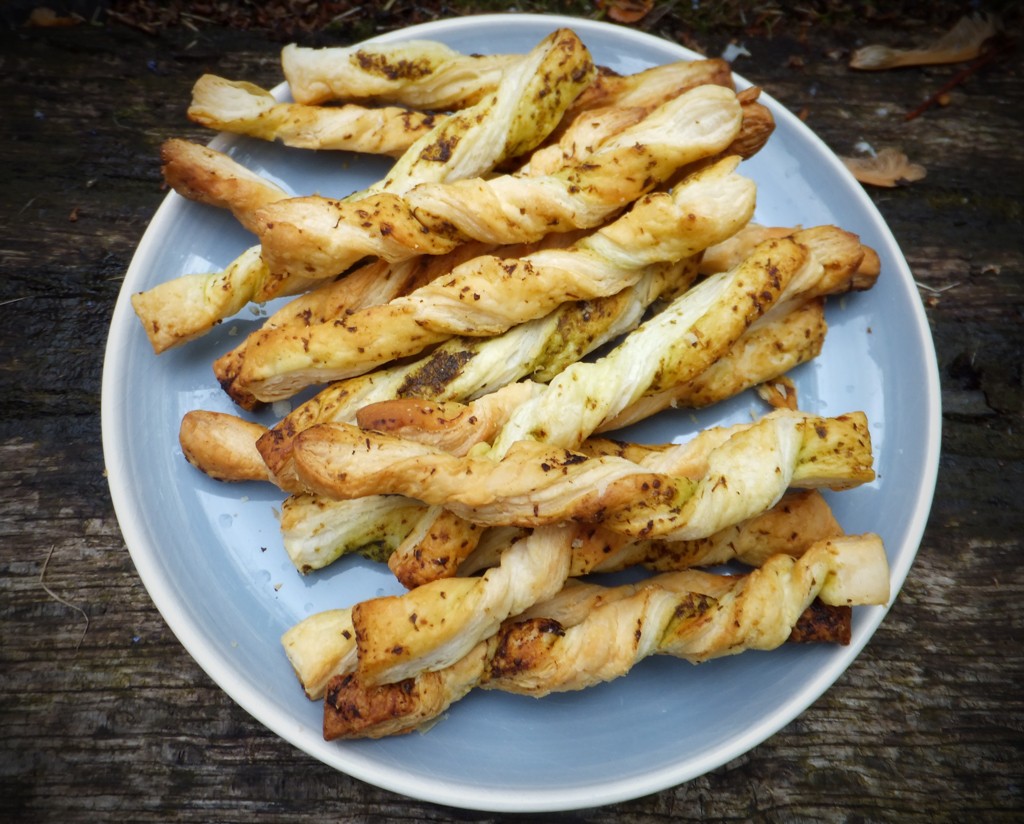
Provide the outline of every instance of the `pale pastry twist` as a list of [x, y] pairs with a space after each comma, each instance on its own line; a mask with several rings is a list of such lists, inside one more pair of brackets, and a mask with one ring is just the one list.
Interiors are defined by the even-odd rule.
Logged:
[[[224, 269], [216, 272], [187, 274], [159, 284], [153, 288], [131, 295], [131, 303], [153, 349], [157, 354], [201, 337], [223, 320], [237, 313], [259, 294], [270, 277], [258, 245], [247, 249]], [[294, 278], [287, 287], [297, 293], [322, 283], [317, 280]], [[288, 294], [285, 289], [278, 294]]]
[[669, 655], [696, 663], [749, 650], [773, 650], [786, 641], [801, 614], [816, 597], [832, 606], [881, 605], [889, 600], [889, 569], [882, 540], [875, 535], [837, 537], [815, 544], [798, 558], [777, 554], [746, 575], [726, 577], [690, 570], [658, 576], [650, 586], [639, 585], [635, 594], [599, 605], [576, 626], [565, 628], [564, 635], [536, 623], [508, 626], [508, 632], [495, 639], [495, 654], [489, 661], [485, 686], [539, 697], [553, 692], [580, 689], [627, 674], [634, 664], [652, 654]]
[[368, 107], [350, 104], [342, 106], [315, 106], [278, 101], [269, 91], [246, 81], [234, 81], [211, 74], [203, 74], [194, 86], [187, 115], [194, 122], [212, 129], [280, 143], [291, 147], [315, 150], [340, 150], [396, 157], [406, 151], [419, 137], [445, 120], [445, 115], [413, 111], [399, 107]]
[[372, 103], [393, 103], [420, 109], [453, 110], [474, 105], [497, 88], [503, 76], [523, 70], [524, 56], [519, 54], [465, 55], [437, 41], [414, 40], [393, 44], [365, 44], [348, 47], [309, 48], [293, 44], [286, 45], [281, 52], [282, 68], [294, 98], [301, 103], [314, 104], [330, 101], [360, 101]]
[[260, 402], [237, 383], [250, 338], [254, 339], [261, 333], [276, 329], [280, 335], [290, 331], [300, 331], [312, 325], [332, 322], [352, 312], [371, 306], [384, 304], [423, 286], [461, 263], [493, 250], [492, 245], [467, 243], [445, 255], [416, 257], [393, 263], [378, 259], [360, 266], [341, 278], [318, 283], [316, 287], [292, 299], [266, 319], [258, 331], [248, 336], [237, 346], [214, 361], [213, 372], [223, 390], [243, 409], [254, 409]]
[[[600, 73], [581, 94], [567, 112], [560, 125], [544, 145], [535, 150], [519, 168], [516, 173], [532, 175], [553, 173], [570, 161], [592, 155], [598, 146], [613, 134], [635, 125], [657, 107], [700, 85], [718, 85], [733, 89], [732, 75], [728, 63], [719, 59], [669, 63], [626, 76]], [[743, 131], [748, 129], [747, 117], [754, 115], [745, 109]]]
[[[652, 539], [636, 540], [601, 526], [580, 526], [573, 543], [569, 576], [576, 577], [597, 573], [613, 572], [636, 566], [643, 566], [656, 571], [668, 571], [725, 564], [734, 561], [759, 567], [769, 556], [782, 553], [798, 557], [814, 542], [840, 535], [842, 531], [820, 490], [790, 490], [772, 507], [750, 518], [698, 539], [671, 541]], [[469, 576], [498, 563], [505, 544], [499, 540], [483, 541], [457, 569], [458, 576]]]
[[695, 663], [752, 649], [771, 650], [786, 642], [815, 598], [830, 606], [884, 605], [890, 597], [888, 562], [880, 539], [873, 535], [834, 538], [811, 546], [800, 558], [778, 555], [746, 575], [719, 576], [693, 571], [665, 574], [638, 583], [604, 590], [593, 584], [569, 595], [568, 604], [553, 602], [550, 611], [576, 622], [566, 625], [547, 615], [543, 604], [532, 608], [530, 617], [510, 619], [498, 633], [474, 646], [448, 668], [416, 674], [401, 681], [381, 684], [359, 672], [332, 676], [325, 690], [324, 738], [380, 737], [408, 732], [433, 719], [474, 688], [496, 689], [534, 696], [582, 689], [626, 675], [638, 662], [653, 654], [669, 655]]

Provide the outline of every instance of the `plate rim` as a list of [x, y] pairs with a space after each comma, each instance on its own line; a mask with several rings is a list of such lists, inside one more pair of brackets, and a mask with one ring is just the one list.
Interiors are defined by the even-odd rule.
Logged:
[[[122, 472], [116, 416], [120, 410], [116, 365], [135, 317], [130, 306], [131, 286], [147, 250], [158, 242], [159, 228], [188, 202], [172, 191], [161, 202], [134, 253], [111, 318], [101, 382], [101, 432], [110, 493], [122, 535], [146, 591], [169, 628], [188, 653], [221, 690], [262, 725], [308, 755], [355, 778], [404, 796], [454, 807], [496, 812], [553, 812], [618, 803], [676, 786], [725, 764], [762, 743], [800, 715], [854, 663], [898, 597], [921, 544], [935, 492], [941, 443], [941, 401], [936, 353], [922, 301], [911, 300], [914, 333], [926, 360], [923, 384], [928, 414], [924, 461], [913, 513], [907, 525], [907, 544], [911, 547], [890, 570], [892, 596], [887, 605], [868, 608], [859, 615], [860, 640], [844, 650], [844, 654], [820, 669], [800, 695], [810, 699], [790, 702], [786, 712], [777, 712], [703, 758], [662, 767], [646, 774], [571, 789], [487, 788], [434, 778], [426, 779], [403, 772], [400, 765], [386, 767], [360, 758], [356, 748], [337, 747], [337, 742], [309, 741], [309, 729], [300, 725], [238, 675], [187, 616], [178, 613], [176, 596], [168, 582], [161, 578], [159, 564], [134, 515], [137, 510], [130, 479]], [[680, 59], [703, 59], [700, 55], [666, 38], [604, 22], [562, 15], [497, 13], [436, 20], [381, 34], [361, 43], [397, 42], [507, 21], [550, 28], [571, 27], [586, 41], [587, 32], [610, 33], [639, 45], [653, 42], [678, 53]], [[822, 139], [769, 93], [763, 93], [761, 98], [779, 121], [814, 143], [838, 175], [852, 182], [852, 175]], [[899, 275], [908, 289], [914, 280], [905, 258], [881, 212], [859, 184], [851, 187], [900, 270]], [[751, 85], [741, 75], [733, 73], [739, 87]]]

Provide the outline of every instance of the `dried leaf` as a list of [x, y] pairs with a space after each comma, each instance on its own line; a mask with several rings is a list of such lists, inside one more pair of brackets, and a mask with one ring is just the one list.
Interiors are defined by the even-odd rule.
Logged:
[[984, 15], [962, 17], [951, 30], [927, 47], [915, 49], [896, 49], [881, 45], [871, 45], [855, 51], [849, 63], [851, 68], [865, 70], [878, 70], [917, 65], [932, 65], [961, 62], [973, 59], [981, 53], [984, 43], [999, 32], [999, 26], [995, 17]]
[[37, 7], [32, 10], [25, 24], [31, 27], [65, 27], [78, 25], [82, 18], [60, 15], [52, 9], [47, 7]]
[[626, 24], [638, 22], [646, 16], [652, 9], [654, 4], [653, 0], [606, 0], [601, 4], [605, 8], [608, 16], [613, 21]]
[[911, 162], [903, 152], [890, 147], [882, 149], [874, 156], [853, 158], [845, 157], [840, 158], [857, 180], [864, 184], [885, 187], [893, 187], [923, 179], [927, 173], [925, 167]]

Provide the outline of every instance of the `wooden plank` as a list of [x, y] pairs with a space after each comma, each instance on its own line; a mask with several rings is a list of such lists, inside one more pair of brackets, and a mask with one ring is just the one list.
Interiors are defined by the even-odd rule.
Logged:
[[[207, 137], [183, 118], [191, 83], [205, 70], [273, 86], [279, 41], [259, 31], [169, 29], [155, 36], [112, 24], [59, 29], [7, 28], [0, 34], [3, 168], [0, 184], [0, 310], [0, 630], [0, 820], [246, 821], [263, 814], [275, 821], [378, 821], [505, 820], [505, 816], [462, 813], [404, 798], [338, 774], [275, 737], [227, 698], [187, 655], [154, 609], [124, 548], [107, 494], [99, 438], [100, 379], [107, 320], [135, 245], [163, 195], [156, 149], [167, 136]], [[620, 805], [548, 818], [563, 821], [628, 822], [732, 820], [1019, 821], [1021, 791], [1024, 580], [1021, 570], [1022, 412], [1021, 116], [1024, 106], [1019, 57], [978, 74], [952, 94], [950, 104], [907, 124], [900, 117], [951, 76], [954, 67], [860, 75], [844, 68], [848, 46], [878, 37], [878, 27], [850, 23], [847, 28], [811, 27], [805, 39], [750, 37], [736, 68], [798, 113], [840, 154], [851, 154], [859, 142], [900, 147], [930, 172], [924, 181], [901, 189], [871, 191], [915, 271], [937, 343], [945, 404], [942, 474], [928, 531], [904, 591], [870, 645], [835, 687], [778, 735], [729, 764], [682, 786]]]

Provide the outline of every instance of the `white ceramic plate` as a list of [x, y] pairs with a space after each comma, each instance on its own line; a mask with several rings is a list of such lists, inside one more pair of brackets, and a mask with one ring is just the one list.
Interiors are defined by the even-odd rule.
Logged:
[[[129, 295], [181, 274], [220, 269], [253, 241], [229, 216], [170, 194], [157, 212], [129, 269], [111, 324], [103, 380], [103, 438], [111, 492], [126, 543], [152, 600], [191, 655], [230, 696], [275, 733], [329, 765], [367, 782], [416, 798], [459, 807], [500, 811], [551, 811], [595, 806], [642, 796], [699, 776], [753, 748], [804, 710], [848, 667], [886, 614], [884, 607], [856, 609], [852, 645], [843, 648], [798, 647], [738, 656], [695, 667], [675, 660], [646, 660], [626, 678], [579, 693], [534, 699], [482, 692], [470, 694], [428, 732], [381, 741], [326, 743], [321, 738], [322, 705], [305, 701], [278, 641], [283, 631], [312, 612], [399, 590], [386, 568], [352, 558], [305, 578], [295, 572], [282, 549], [273, 510], [282, 496], [259, 484], [227, 485], [211, 481], [185, 464], [176, 439], [180, 418], [192, 408], [234, 411], [212, 377], [210, 362], [257, 321], [247, 310], [197, 343], [155, 358], [129, 305]], [[860, 409], [868, 413], [876, 454], [877, 482], [831, 498], [836, 515], [848, 532], [874, 531], [883, 535], [891, 563], [893, 592], [898, 592], [915, 555], [930, 506], [938, 460], [939, 394], [933, 346], [911, 274], [881, 216], [834, 155], [803, 124], [772, 100], [766, 98], [779, 124], [767, 148], [740, 169], [759, 183], [757, 221], [781, 225], [834, 223], [857, 233], [880, 253], [884, 274], [873, 291], [832, 302], [829, 312], [830, 331], [823, 355], [794, 374], [804, 409], [829, 415]], [[382, 41], [429, 37], [466, 52], [527, 51], [559, 25], [575, 28], [600, 63], [626, 74], [660, 63], [698, 57], [670, 42], [618, 27], [576, 19], [517, 14], [446, 20], [388, 35]], [[384, 167], [379, 160], [293, 150], [249, 140], [219, 137], [213, 145], [299, 193], [345, 194], [381, 177]], [[643, 427], [639, 435], [657, 442], [685, 436], [699, 426], [742, 420], [763, 407], [750, 394], [696, 416], [688, 412], [664, 414]]]

